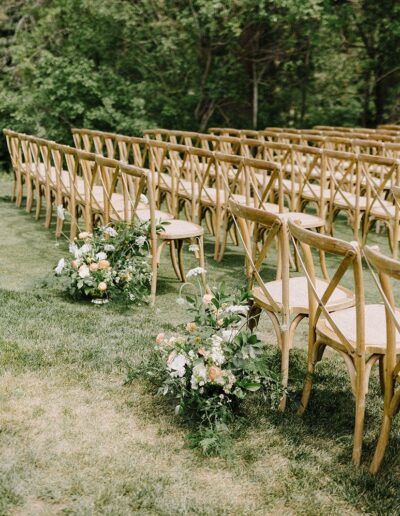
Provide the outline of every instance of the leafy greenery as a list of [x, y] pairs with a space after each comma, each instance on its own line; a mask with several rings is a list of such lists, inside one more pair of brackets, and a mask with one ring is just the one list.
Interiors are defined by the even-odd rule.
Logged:
[[[39, 0], [33, 3], [22, 0], [2, 0], [0, 8], [0, 55], [3, 71], [0, 77], [0, 125], [67, 142], [71, 141], [70, 127], [82, 126], [137, 135], [145, 127], [157, 125], [171, 128], [204, 130], [211, 125], [263, 128], [268, 125], [309, 126], [317, 123], [371, 125], [385, 121], [399, 121], [400, 67], [396, 49], [400, 44], [400, 4], [395, 0], [139, 0]], [[0, 161], [6, 157], [4, 141]]]
[[120, 224], [115, 227], [108, 226], [95, 228], [93, 233], [81, 232], [79, 238], [69, 245], [69, 251], [72, 256], [71, 260], [60, 259], [54, 273], [63, 278], [66, 289], [71, 296], [91, 299], [95, 303], [100, 304], [114, 298], [121, 298], [128, 302], [138, 304], [146, 302], [149, 297], [151, 274], [151, 270], [149, 262], [149, 223], [137, 222], [131, 225]]
[[[150, 379], [157, 386], [159, 395], [168, 397], [175, 405], [175, 413], [185, 416], [192, 426], [197, 426], [196, 431], [190, 437], [191, 446], [197, 445], [206, 454], [226, 452], [226, 442], [230, 440], [230, 430], [227, 425], [237, 420], [240, 403], [254, 392], [266, 403], [266, 407], [276, 407], [281, 395], [280, 380], [279, 374], [271, 370], [268, 350], [256, 334], [247, 330], [247, 321], [249, 309], [249, 294], [245, 289], [233, 290], [228, 294], [223, 286], [209, 293], [191, 296], [187, 296], [186, 301], [190, 312], [194, 313], [194, 321], [177, 327], [178, 334], [168, 337], [163, 333], [158, 334], [151, 368], [147, 360], [143, 365], [128, 369], [128, 382], [143, 377]], [[177, 302], [182, 305], [185, 301], [180, 297]]]

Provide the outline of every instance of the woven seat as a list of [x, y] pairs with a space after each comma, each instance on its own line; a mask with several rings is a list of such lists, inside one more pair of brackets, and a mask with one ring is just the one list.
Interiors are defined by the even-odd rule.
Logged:
[[[365, 339], [366, 353], [386, 353], [386, 328], [385, 309], [384, 305], [377, 304], [365, 305]], [[356, 332], [356, 309], [354, 307], [331, 314], [332, 319], [339, 329], [349, 342], [356, 350], [356, 343], [357, 339]], [[344, 347], [333, 330], [329, 322], [324, 319], [319, 320], [316, 328], [318, 336], [322, 337], [329, 340], [333, 346], [344, 351]], [[396, 331], [396, 340], [397, 352], [400, 353], [400, 334]], [[396, 316], [400, 322], [400, 310], [396, 308]]]
[[202, 227], [196, 224], [183, 220], [172, 219], [167, 221], [168, 222], [164, 227], [164, 231], [159, 233], [159, 238], [162, 240], [170, 240], [183, 239], [196, 238], [203, 235], [204, 231]]
[[[304, 277], [294, 277], [289, 279], [289, 309], [292, 314], [309, 314], [309, 305], [307, 279]], [[335, 289], [327, 306], [331, 311], [345, 308], [354, 305], [354, 296], [352, 291], [340, 286]], [[279, 280], [265, 283], [265, 286], [276, 303], [282, 305], [282, 282]], [[258, 286], [252, 290], [255, 300], [264, 307], [271, 309], [270, 303]], [[329, 282], [325, 280], [316, 278], [316, 289], [320, 296], [324, 293]]]

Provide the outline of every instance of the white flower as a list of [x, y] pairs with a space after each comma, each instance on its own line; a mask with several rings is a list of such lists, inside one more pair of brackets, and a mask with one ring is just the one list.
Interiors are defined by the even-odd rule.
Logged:
[[210, 355], [211, 358], [216, 365], [222, 365], [225, 361], [225, 359], [223, 351], [221, 346], [223, 341], [222, 338], [214, 334], [211, 338], [212, 343]]
[[98, 261], [102, 260], [106, 260], [107, 258], [107, 254], [104, 252], [100, 252], [96, 254], [96, 258]]
[[236, 336], [239, 332], [237, 329], [233, 328], [227, 328], [227, 329], [222, 331], [222, 339], [226, 342], [231, 342]]
[[79, 275], [82, 279], [90, 276], [90, 271], [89, 267], [85, 264], [82, 264], [79, 268]]
[[78, 247], [77, 248], [76, 244], [70, 244], [69, 247], [69, 251], [76, 259], [80, 257]]
[[231, 390], [236, 380], [236, 378], [232, 372], [231, 370], [225, 370], [223, 374], [224, 379], [225, 383], [223, 389], [225, 393], [229, 393]]
[[186, 302], [184, 298], [182, 297], [178, 297], [176, 300], [176, 302], [177, 304], [182, 306], [186, 304]]
[[187, 361], [184, 355], [180, 354], [177, 354], [173, 359], [169, 365], [169, 369], [173, 371], [171, 375], [171, 376], [176, 377], [183, 377], [185, 373], [185, 366], [187, 363]]
[[106, 234], [112, 237], [116, 237], [118, 235], [117, 231], [113, 228], [111, 227], [108, 227], [104, 228], [104, 234]]
[[147, 198], [144, 194], [141, 194], [140, 197], [140, 202], [141, 202], [146, 205], [150, 204], [149, 203], [148, 199]]
[[60, 275], [62, 272], [65, 266], [65, 262], [64, 258], [61, 258], [58, 263], [54, 270], [57, 275]]
[[137, 246], [141, 248], [146, 242], [146, 237], [142, 235], [137, 238], [135, 242]]
[[196, 244], [191, 244], [188, 249], [189, 249], [190, 252], [195, 252], [199, 251], [199, 246]]
[[192, 277], [195, 277], [199, 275], [207, 273], [205, 272], [207, 271], [203, 268], [201, 267], [197, 267], [188, 271], [187, 276], [188, 279]]
[[65, 210], [63, 206], [64, 205], [58, 205], [57, 208], [57, 216], [60, 220], [64, 220], [65, 218]]
[[201, 386], [205, 384], [208, 380], [207, 368], [206, 367], [203, 363], [200, 363], [193, 367], [191, 379], [191, 388], [195, 390], [198, 389], [199, 384]]
[[107, 252], [111, 252], [115, 250], [115, 246], [111, 244], [107, 244], [104, 246], [104, 250]]
[[237, 313], [245, 315], [247, 315], [247, 314], [249, 310], [249, 306], [243, 305], [230, 305], [232, 306], [228, 306], [225, 310], [226, 313], [230, 313], [233, 314]]
[[79, 256], [83, 256], [90, 253], [92, 249], [92, 248], [91, 244], [87, 243], [86, 243], [79, 249], [78, 250]]

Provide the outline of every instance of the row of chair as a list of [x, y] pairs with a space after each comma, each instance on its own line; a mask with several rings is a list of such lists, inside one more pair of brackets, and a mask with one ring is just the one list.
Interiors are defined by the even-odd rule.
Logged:
[[375, 130], [346, 131], [342, 128], [330, 128], [322, 126], [317, 126], [317, 128], [309, 129], [302, 129], [275, 127], [269, 127], [260, 131], [244, 129], [224, 128], [213, 127], [209, 129], [210, 134], [214, 135], [243, 137], [258, 138], [272, 141], [290, 139], [298, 139], [307, 140], [324, 141], [325, 138], [345, 138], [351, 140], [357, 139], [362, 140], [372, 140], [390, 143], [395, 143], [400, 141], [400, 133], [396, 130]]
[[[361, 240], [365, 242], [372, 224], [379, 221], [388, 227], [389, 240], [395, 256], [397, 252], [398, 232], [398, 208], [391, 193], [391, 187], [399, 184], [399, 162], [397, 158], [366, 154], [359, 154], [286, 143], [267, 142], [254, 139], [223, 136], [211, 138], [213, 145], [224, 152], [279, 163], [281, 167], [281, 179], [279, 186], [289, 210], [303, 212], [307, 205], [312, 204], [316, 206], [317, 215], [326, 222], [326, 230], [332, 234], [334, 221], [339, 212], [346, 212], [353, 228], [354, 238], [357, 240], [362, 220], [362, 231]], [[149, 131], [147, 135], [152, 134], [157, 142], [178, 146], [176, 131]], [[181, 131], [180, 140], [193, 145], [199, 144], [203, 147], [211, 142], [201, 136]], [[255, 173], [254, 178], [262, 183], [263, 177]], [[184, 160], [177, 160], [178, 165]], [[227, 176], [224, 181], [230, 181]], [[179, 170], [174, 173], [179, 175]], [[163, 141], [167, 138], [171, 141]]]
[[[60, 236], [63, 230], [64, 220], [64, 209], [68, 211], [70, 226], [70, 240], [74, 239], [79, 231], [79, 223], [86, 231], [91, 232], [94, 225], [122, 222], [129, 222], [134, 219], [150, 223], [151, 233], [152, 276], [151, 299], [155, 300], [157, 277], [157, 270], [163, 248], [168, 245], [174, 270], [181, 281], [185, 280], [182, 249], [185, 242], [191, 243], [197, 242], [199, 266], [204, 268], [203, 229], [193, 222], [175, 219], [169, 211], [158, 209], [156, 201], [156, 190], [150, 170], [65, 145], [4, 129], [16, 179], [15, 194], [17, 206], [21, 204], [24, 189], [26, 191], [26, 211], [31, 211], [36, 201], [36, 221], [40, 217], [43, 203], [46, 211], [45, 222], [46, 227], [50, 226], [54, 212], [57, 212], [56, 227], [56, 237]], [[157, 232], [157, 226], [164, 222], [162, 231]]]
[[[289, 372], [289, 352], [293, 345], [295, 330], [302, 319], [308, 316], [309, 330], [307, 372], [299, 413], [303, 414], [307, 407], [311, 393], [316, 363], [322, 359], [325, 349], [329, 347], [341, 355], [348, 369], [355, 401], [355, 417], [353, 455], [354, 464], [359, 464], [361, 459], [366, 395], [371, 371], [374, 364], [379, 362], [384, 394], [384, 412], [381, 433], [371, 466], [371, 472], [376, 473], [382, 461], [387, 444], [392, 420], [400, 405], [400, 389], [395, 390], [396, 382], [400, 382], [400, 310], [395, 307], [390, 277], [400, 279], [400, 262], [385, 256], [374, 248], [320, 234], [305, 228], [293, 217], [286, 221], [271, 213], [241, 205], [231, 200], [231, 209], [239, 228], [246, 255], [248, 276], [254, 299], [254, 304], [249, 316], [250, 327], [256, 326], [261, 311], [265, 312], [273, 323], [281, 353], [281, 367], [283, 387], [287, 387]], [[378, 271], [384, 304], [365, 304], [362, 257]], [[278, 280], [265, 282], [261, 275], [261, 267], [270, 253], [272, 243], [277, 237], [282, 251], [277, 258], [282, 277]], [[317, 265], [315, 255], [312, 251], [335, 256], [336, 270], [330, 279], [316, 275]], [[289, 248], [291, 240], [297, 252], [304, 276], [289, 277]], [[353, 278], [353, 289], [342, 285], [343, 279], [349, 270]], [[285, 409], [286, 399], [284, 395], [280, 408]]]
[[[263, 142], [257, 140], [221, 137], [216, 151], [148, 138], [137, 138], [83, 129], [73, 129], [74, 142], [78, 148], [140, 167], [148, 167], [152, 172], [158, 207], [166, 199], [168, 209], [176, 219], [183, 209], [187, 219], [200, 226], [204, 217], [211, 232], [215, 237], [215, 259], [222, 259], [229, 233], [237, 241], [226, 200], [231, 195], [244, 204], [256, 207], [262, 203], [265, 208], [277, 212], [302, 212], [299, 216], [315, 227], [322, 227], [333, 235], [335, 217], [341, 212], [347, 213], [353, 230], [354, 238], [366, 242], [371, 226], [378, 221], [387, 226], [390, 245], [396, 257], [398, 245], [399, 209], [391, 194], [391, 188], [399, 184], [399, 161], [393, 158], [341, 152], [304, 146]], [[17, 205], [21, 200], [22, 175], [17, 171], [16, 191]], [[310, 205], [316, 206], [315, 218], [304, 210]], [[32, 196], [28, 181], [27, 188], [27, 205], [31, 206]]]

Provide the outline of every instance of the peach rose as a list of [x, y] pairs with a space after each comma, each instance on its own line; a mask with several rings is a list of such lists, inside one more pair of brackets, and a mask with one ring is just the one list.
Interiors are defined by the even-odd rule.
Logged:
[[208, 371], [208, 374], [211, 381], [215, 381], [218, 378], [222, 376], [222, 371], [219, 367], [213, 366], [211, 366]]
[[92, 236], [91, 233], [90, 233], [86, 231], [79, 233], [78, 237], [80, 237], [78, 238], [82, 240], [85, 239], [90, 238]]
[[89, 268], [91, 272], [95, 272], [99, 269], [99, 265], [95, 262], [92, 262], [89, 267]]
[[204, 294], [204, 295], [202, 299], [204, 304], [208, 305], [209, 303], [210, 305], [212, 298], [213, 300], [213, 295], [211, 294]]
[[74, 269], [78, 269], [79, 264], [77, 260], [73, 260], [71, 263], [71, 264]]
[[203, 347], [198, 349], [198, 354], [202, 356], [206, 355], [205, 354], [205, 350]]
[[110, 267], [110, 264], [108, 260], [100, 260], [98, 263], [99, 269], [101, 270], [106, 269]]
[[107, 284], [104, 282], [100, 282], [98, 285], [98, 289], [99, 291], [103, 291], [107, 290]]
[[156, 338], [156, 344], [159, 345], [164, 341], [165, 335], [164, 333], [159, 333]]

